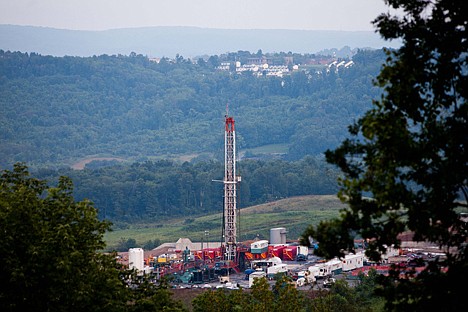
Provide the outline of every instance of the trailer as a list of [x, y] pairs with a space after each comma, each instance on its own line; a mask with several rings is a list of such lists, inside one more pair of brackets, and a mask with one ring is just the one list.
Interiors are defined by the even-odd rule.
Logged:
[[251, 244], [251, 251], [249, 251], [253, 254], [262, 254], [268, 252], [268, 241], [266, 240], [260, 240]]
[[344, 259], [342, 259], [342, 269], [345, 273], [346, 272], [359, 268], [363, 267], [364, 259], [364, 255], [361, 251], [360, 253], [346, 255]]
[[276, 264], [267, 268], [267, 276], [269, 279], [273, 279], [275, 276], [280, 275], [286, 275], [288, 271], [288, 267], [286, 264], [280, 263], [278, 264]]
[[317, 267], [319, 267], [318, 277], [326, 277], [328, 276], [340, 274], [342, 272], [343, 266], [342, 261], [336, 258], [325, 263], [321, 264]]
[[262, 271], [255, 271], [249, 275], [249, 287], [250, 289], [253, 285], [255, 280], [259, 278], [266, 278], [266, 273]]
[[318, 265], [313, 265], [315, 266], [310, 266], [307, 271], [308, 271], [308, 275], [315, 278], [314, 279], [314, 280], [319, 276], [320, 268]]
[[264, 260], [257, 260], [251, 261], [251, 263], [252, 269], [257, 270], [261, 270], [265, 272], [266, 272], [268, 268], [282, 264], [282, 260], [280, 258], [276, 257], [272, 257]]
[[308, 255], [309, 250], [307, 246], [297, 246], [297, 255], [303, 255], [307, 257]]

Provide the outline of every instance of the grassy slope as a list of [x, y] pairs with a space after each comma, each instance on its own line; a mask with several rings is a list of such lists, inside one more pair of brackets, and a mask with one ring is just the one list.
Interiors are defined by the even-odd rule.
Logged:
[[[242, 209], [240, 213], [240, 222], [239, 237], [240, 241], [252, 239], [257, 235], [261, 238], [269, 239], [269, 229], [277, 227], [284, 227], [288, 230], [287, 239], [297, 239], [309, 224], [317, 224], [322, 220], [338, 216], [339, 210], [344, 207], [335, 195], [311, 195], [290, 198]], [[209, 241], [220, 241], [222, 221], [222, 213], [200, 217], [189, 218], [160, 222], [156, 220], [150, 220], [144, 224], [134, 224], [125, 229], [117, 229], [105, 235], [105, 239], [109, 247], [115, 246], [121, 238], [133, 238], [140, 244], [149, 240], [158, 239], [162, 242], [176, 241], [179, 237], [187, 237], [194, 241], [201, 241], [205, 230], [209, 231]]]

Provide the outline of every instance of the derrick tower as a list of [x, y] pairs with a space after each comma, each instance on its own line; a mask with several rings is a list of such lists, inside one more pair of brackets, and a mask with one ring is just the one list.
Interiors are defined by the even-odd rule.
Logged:
[[223, 234], [225, 246], [225, 260], [231, 261], [235, 260], [236, 253], [237, 235], [237, 184], [241, 178], [236, 176], [236, 153], [235, 130], [235, 122], [233, 117], [229, 117], [226, 113], [225, 120], [225, 154], [224, 161], [225, 159], [224, 180], [223, 179], [224, 187], [224, 206], [223, 215], [224, 219]]

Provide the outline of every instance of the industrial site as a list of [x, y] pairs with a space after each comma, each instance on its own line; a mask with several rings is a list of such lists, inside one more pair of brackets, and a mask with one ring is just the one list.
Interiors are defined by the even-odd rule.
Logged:
[[145, 251], [141, 248], [132, 248], [127, 252], [119, 253], [119, 260], [122, 265], [141, 274], [149, 275], [158, 280], [166, 276], [175, 288], [226, 288], [230, 289], [251, 288], [256, 278], [264, 278], [273, 281], [282, 276], [289, 276], [296, 287], [311, 287], [328, 288], [339, 278], [345, 278], [352, 281], [358, 279], [359, 274], [365, 274], [373, 268], [380, 274], [387, 274], [392, 265], [398, 265], [403, 274], [410, 271], [414, 274], [419, 273], [432, 258], [444, 256], [436, 246], [412, 242], [410, 234], [400, 237], [402, 242], [401, 249], [388, 246], [379, 263], [369, 261], [365, 255], [366, 241], [355, 240], [355, 253], [350, 253], [341, 258], [335, 258], [327, 261], [313, 254], [320, 242], [311, 242], [310, 246], [302, 246], [296, 241], [287, 239], [288, 230], [284, 227], [271, 228], [269, 240], [259, 239], [248, 241], [238, 241], [239, 213], [237, 206], [237, 186], [241, 181], [241, 176], [236, 173], [236, 139], [234, 118], [225, 114], [224, 144], [224, 180], [212, 180], [224, 184], [223, 198], [222, 239], [216, 242], [210, 239], [209, 231], [205, 231], [201, 242], [194, 242], [189, 238], [180, 238], [177, 242], [165, 243], [150, 251]]

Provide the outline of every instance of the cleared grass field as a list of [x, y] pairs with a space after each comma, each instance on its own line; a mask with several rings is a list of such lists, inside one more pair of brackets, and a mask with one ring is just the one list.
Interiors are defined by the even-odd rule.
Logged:
[[255, 154], [262, 154], [281, 153], [288, 153], [289, 144], [270, 144], [270, 145], [266, 145], [244, 150], [251, 152]]
[[[346, 207], [337, 199], [336, 195], [313, 195], [289, 198], [264, 204], [241, 209], [240, 214], [240, 225], [238, 231], [238, 241], [252, 240], [257, 236], [262, 239], [268, 239], [270, 228], [284, 227], [288, 230], [287, 239], [298, 239], [308, 225], [312, 224], [316, 225], [322, 220], [333, 218], [339, 215], [339, 210]], [[204, 237], [205, 230], [209, 231], [208, 241], [221, 241], [222, 214], [218, 213], [205, 216], [172, 220], [161, 222], [157, 221], [130, 225], [124, 229], [117, 229], [104, 235], [105, 240], [110, 250], [122, 239], [134, 238], [139, 245], [149, 240], [158, 239], [162, 242], [173, 242], [184, 236], [194, 241], [201, 241]]]

